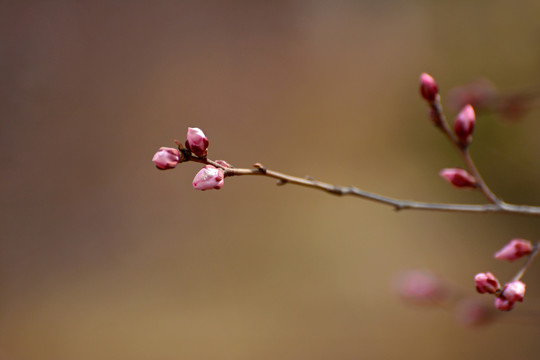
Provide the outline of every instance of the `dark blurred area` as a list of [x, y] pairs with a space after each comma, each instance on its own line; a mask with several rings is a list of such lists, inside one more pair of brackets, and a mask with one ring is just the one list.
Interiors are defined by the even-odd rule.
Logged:
[[[257, 162], [279, 171], [419, 201], [482, 203], [480, 194], [452, 189], [436, 175], [441, 168], [463, 166], [457, 154], [430, 123], [417, 89], [419, 73], [428, 72], [438, 80], [444, 102], [451, 88], [483, 77], [501, 92], [516, 93], [540, 84], [540, 1], [498, 1], [0, 1], [1, 183], [3, 189], [0, 264], [0, 360], [187, 359], [537, 359], [540, 324], [540, 264], [535, 264], [523, 279], [528, 285], [525, 302], [489, 326], [478, 329], [460, 328], [450, 312], [405, 306], [394, 296], [390, 284], [395, 273], [407, 268], [428, 268], [474, 295], [473, 274], [492, 270], [502, 280], [510, 279], [520, 264], [498, 264], [491, 255], [513, 237], [539, 239], [539, 219], [514, 216], [395, 212], [388, 207], [351, 198], [339, 198], [289, 185], [277, 188], [268, 178], [228, 178], [220, 191], [197, 192], [190, 185], [199, 165], [187, 162], [168, 172], [157, 171], [150, 160], [159, 146], [174, 146], [173, 139], [184, 140], [188, 126], [202, 128], [210, 140], [209, 156], [243, 168]], [[495, 112], [480, 112], [471, 151], [491, 188], [510, 203], [540, 204], [540, 110], [533, 106], [511, 123]]]

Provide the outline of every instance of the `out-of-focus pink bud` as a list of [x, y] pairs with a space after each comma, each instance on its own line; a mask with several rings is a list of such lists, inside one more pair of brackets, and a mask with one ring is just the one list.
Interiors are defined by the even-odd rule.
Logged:
[[393, 285], [397, 294], [402, 300], [419, 305], [437, 305], [443, 303], [447, 298], [450, 292], [450, 290], [445, 282], [437, 276], [430, 272], [421, 270], [409, 270], [399, 275], [395, 280]]
[[463, 187], [476, 188], [476, 182], [475, 178], [464, 169], [456, 168], [447, 168], [440, 171], [439, 175], [450, 183], [456, 187]]
[[537, 95], [524, 93], [519, 94], [513, 94], [499, 97], [498, 105], [496, 110], [508, 121], [517, 121], [524, 117], [534, 106], [534, 103], [537, 98]]
[[180, 160], [180, 153], [178, 149], [165, 147], [161, 147], [155, 154], [152, 160], [158, 169], [163, 170], [174, 168], [178, 164]]
[[501, 260], [513, 261], [525, 255], [529, 254], [532, 250], [532, 246], [531, 242], [523, 239], [513, 239], [506, 245], [494, 255], [495, 258]]
[[475, 276], [475, 281], [476, 289], [480, 294], [487, 293], [493, 294], [500, 289], [500, 285], [498, 281], [492, 273], [488, 272], [486, 273], [480, 273]]
[[206, 157], [207, 153], [209, 142], [202, 130], [198, 128], [188, 128], [187, 139], [185, 144], [188, 149], [196, 155], [200, 157]]
[[485, 325], [493, 321], [495, 316], [495, 312], [491, 306], [489, 306], [485, 303], [474, 298], [465, 298], [458, 301], [454, 310], [454, 315], [457, 322], [463, 326], [472, 327]]
[[194, 178], [193, 183], [193, 187], [198, 190], [220, 189], [224, 183], [224, 174], [222, 170], [215, 167], [211, 165], [206, 165], [198, 172]]
[[471, 140], [473, 131], [475, 126], [476, 119], [474, 110], [471, 105], [466, 105], [460, 112], [457, 116], [454, 123], [454, 131], [459, 140], [463, 144], [469, 144]]
[[430, 75], [426, 73], [422, 73], [420, 76], [420, 91], [421, 95], [426, 101], [433, 102], [436, 98], [438, 94], [438, 87], [434, 79]]
[[494, 106], [497, 101], [497, 92], [492, 82], [486, 79], [477, 79], [470, 83], [450, 89], [446, 97], [449, 108], [454, 111], [458, 111], [468, 104], [470, 104], [478, 111], [489, 109], [493, 110]]
[[518, 301], [522, 303], [525, 292], [526, 286], [523, 282], [519, 281], [512, 281], [512, 282], [505, 284], [500, 297], [509, 301], [513, 302]]
[[503, 311], [510, 311], [513, 307], [514, 306], [514, 302], [502, 298], [496, 297], [494, 303], [495, 307], [500, 310]]

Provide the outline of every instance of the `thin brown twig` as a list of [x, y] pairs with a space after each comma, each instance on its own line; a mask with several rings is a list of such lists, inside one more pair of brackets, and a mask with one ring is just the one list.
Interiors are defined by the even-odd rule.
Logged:
[[456, 149], [462, 158], [472, 176], [476, 179], [477, 187], [491, 203], [502, 206], [504, 206], [503, 201], [493, 193], [484, 180], [474, 162], [469, 151], [468, 144], [463, 144], [459, 141], [451, 130], [442, 110], [442, 105], [438, 94], [434, 101], [429, 102], [432, 119], [437, 127], [441, 130]]
[[193, 156], [187, 161], [192, 161], [209, 165], [222, 169], [226, 177], [237, 176], [263, 176], [277, 179], [281, 185], [286, 184], [293, 184], [323, 191], [334, 195], [343, 196], [353, 196], [391, 206], [397, 211], [404, 210], [419, 210], [449, 212], [490, 213], [516, 214], [521, 215], [540, 216], [540, 207], [536, 206], [517, 205], [501, 202], [494, 204], [464, 204], [442, 203], [432, 203], [398, 199], [362, 190], [353, 186], [338, 186], [308, 178], [302, 178], [270, 170], [257, 163], [253, 169], [239, 168], [229, 168], [207, 158], [200, 158]]
[[516, 281], [521, 280], [521, 279], [525, 274], [531, 264], [535, 258], [540, 252], [540, 242], [539, 242], [534, 245], [532, 252], [529, 255], [528, 259], [512, 280], [512, 281]]

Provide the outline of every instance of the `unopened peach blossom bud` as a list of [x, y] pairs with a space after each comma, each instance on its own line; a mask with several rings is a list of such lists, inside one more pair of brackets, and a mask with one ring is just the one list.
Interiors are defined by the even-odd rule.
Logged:
[[420, 91], [421, 95], [426, 101], [431, 102], [435, 101], [438, 94], [438, 87], [434, 79], [430, 75], [426, 73], [422, 73], [420, 77]]
[[224, 174], [222, 170], [215, 167], [211, 165], [206, 165], [198, 172], [194, 178], [193, 183], [193, 187], [198, 190], [220, 189], [224, 183]]
[[456, 168], [447, 168], [440, 171], [439, 175], [450, 183], [456, 187], [463, 187], [476, 188], [476, 182], [475, 178], [464, 169]]
[[462, 325], [468, 327], [472, 327], [485, 325], [493, 321], [495, 316], [495, 312], [492, 307], [481, 301], [475, 298], [462, 298], [456, 304], [454, 310], [454, 315], [457, 322]]
[[446, 300], [450, 290], [445, 282], [440, 278], [431, 272], [420, 270], [410, 270], [399, 275], [394, 282], [394, 287], [397, 294], [402, 300], [419, 305], [435, 305], [443, 303]]
[[196, 155], [200, 157], [206, 157], [208, 148], [209, 142], [203, 131], [198, 128], [188, 128], [187, 139], [185, 144], [188, 149]]
[[494, 303], [495, 307], [500, 310], [503, 311], [510, 311], [513, 307], [514, 306], [514, 302], [502, 298], [496, 297]]
[[474, 110], [471, 105], [466, 105], [460, 112], [457, 116], [454, 123], [454, 131], [457, 137], [461, 144], [467, 145], [470, 143], [475, 125], [476, 119]]
[[493, 274], [489, 272], [486, 273], [480, 273], [475, 276], [475, 281], [476, 289], [480, 294], [486, 293], [495, 294], [500, 288], [499, 282]]
[[531, 242], [523, 239], [513, 239], [493, 256], [497, 259], [502, 260], [513, 261], [525, 255], [529, 254], [532, 250], [532, 246]]
[[155, 154], [152, 160], [158, 169], [163, 170], [174, 168], [179, 163], [180, 159], [180, 153], [178, 149], [165, 147], [161, 147]]
[[523, 282], [519, 281], [512, 281], [512, 282], [505, 284], [500, 297], [509, 301], [513, 302], [517, 301], [522, 302], [524, 297], [526, 286]]

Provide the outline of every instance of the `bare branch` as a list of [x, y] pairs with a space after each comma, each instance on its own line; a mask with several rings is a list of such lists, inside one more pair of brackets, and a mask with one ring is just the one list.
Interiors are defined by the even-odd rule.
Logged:
[[189, 161], [193, 161], [214, 166], [223, 170], [226, 177], [237, 176], [245, 176], [249, 175], [270, 177], [278, 180], [278, 185], [291, 184], [299, 185], [305, 187], [320, 190], [334, 195], [343, 196], [353, 196], [391, 206], [397, 211], [404, 210], [417, 210], [451, 212], [484, 213], [498, 213], [524, 215], [536, 216], [540, 216], [540, 207], [536, 206], [516, 205], [507, 203], [500, 201], [494, 204], [464, 204], [442, 203], [432, 203], [398, 199], [362, 190], [353, 186], [338, 186], [308, 178], [303, 178], [290, 175], [267, 169], [260, 164], [256, 164], [253, 169], [241, 168], [229, 168], [207, 158], [199, 158], [195, 156], [191, 156]]

